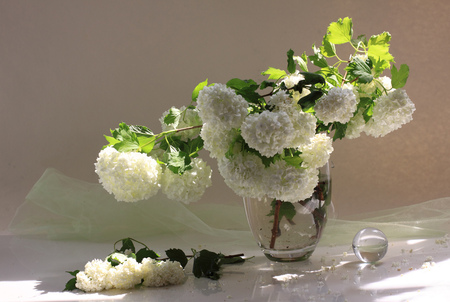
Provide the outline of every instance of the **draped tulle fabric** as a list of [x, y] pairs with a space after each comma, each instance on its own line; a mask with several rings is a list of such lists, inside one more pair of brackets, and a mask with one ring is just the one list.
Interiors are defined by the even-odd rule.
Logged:
[[[131, 203], [118, 202], [98, 184], [89, 183], [66, 176], [54, 169], [48, 169], [28, 194], [25, 201], [19, 208], [9, 227], [10, 232], [17, 235], [43, 236], [50, 239], [69, 240], [83, 240], [105, 242], [127, 237], [146, 238], [154, 236], [170, 236], [177, 240], [198, 244], [212, 244], [216, 242], [239, 244], [255, 244], [247, 223], [243, 206], [219, 204], [195, 204], [187, 205], [171, 200], [160, 194], [146, 201]], [[350, 244], [355, 233], [365, 227], [376, 227], [383, 231], [389, 239], [413, 239], [445, 236], [450, 230], [450, 197], [427, 201], [419, 204], [355, 216], [350, 219], [330, 219], [322, 238], [321, 244]]]

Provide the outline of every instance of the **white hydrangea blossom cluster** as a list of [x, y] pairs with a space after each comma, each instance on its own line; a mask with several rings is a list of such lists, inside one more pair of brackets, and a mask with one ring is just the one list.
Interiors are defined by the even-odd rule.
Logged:
[[120, 259], [120, 264], [113, 267], [109, 261], [96, 259], [88, 262], [85, 266], [85, 270], [77, 273], [76, 278], [76, 287], [81, 290], [88, 292], [98, 292], [103, 290], [116, 289], [130, 289], [140, 284], [150, 287], [157, 287], [180, 284], [184, 282], [186, 277], [183, 269], [179, 262], [168, 261], [159, 261], [149, 258], [144, 258], [141, 263], [137, 262], [134, 258], [124, 257], [115, 257]]
[[302, 153], [302, 157], [303, 161], [302, 166], [312, 168], [319, 168], [325, 165], [329, 159], [330, 155], [333, 151], [332, 143], [332, 139], [324, 133], [318, 133], [310, 140], [310, 144], [304, 145], [299, 148]]
[[356, 97], [352, 89], [344, 89], [340, 87], [332, 87], [328, 92], [328, 93], [317, 102], [314, 108], [316, 113], [317, 118], [324, 122], [324, 124], [328, 124], [334, 122], [346, 123], [349, 122], [357, 108], [357, 102]]
[[247, 117], [248, 102], [241, 96], [236, 94], [234, 90], [223, 84], [217, 84], [217, 83], [212, 86], [206, 86], [199, 93], [197, 101], [197, 107], [199, 111], [199, 114], [204, 123], [210, 123], [219, 128], [220, 127], [226, 129], [239, 128], [243, 121]]
[[211, 187], [211, 169], [201, 158], [194, 158], [192, 161], [193, 168], [184, 172], [182, 175], [175, 174], [169, 169], [167, 169], [163, 172], [161, 181], [162, 185], [162, 191], [169, 199], [182, 201], [184, 203], [188, 204], [199, 200], [204, 193], [207, 187]]
[[207, 187], [211, 186], [211, 169], [205, 162], [200, 159], [193, 159], [192, 164], [192, 169], [187, 171], [182, 175], [175, 174], [167, 168], [163, 168], [154, 158], [145, 154], [137, 152], [120, 152], [110, 146], [101, 151], [95, 165], [95, 171], [99, 176], [99, 180], [103, 187], [119, 201], [132, 202], [149, 199], [151, 197], [156, 195], [161, 187], [163, 191], [169, 199], [178, 200], [187, 204], [200, 199]]
[[[238, 117], [231, 123], [223, 123], [216, 112], [234, 112], [230, 109], [223, 110], [223, 102], [217, 101], [222, 99], [231, 100], [241, 99], [233, 90], [219, 84], [215, 84], [199, 92], [200, 116], [205, 123], [201, 132], [205, 148], [210, 151], [210, 156], [218, 159], [218, 168], [227, 185], [237, 194], [244, 197], [251, 197], [260, 199], [266, 196], [293, 202], [311, 196], [318, 180], [318, 168], [322, 167], [327, 162], [332, 151], [331, 144], [331, 139], [325, 139], [326, 135], [322, 136], [315, 136], [317, 120], [314, 115], [304, 112], [291, 95], [283, 91], [279, 91], [270, 97], [267, 103], [272, 110], [266, 110], [259, 113], [243, 114], [240, 110], [247, 107], [242, 105], [237, 112], [232, 115]], [[225, 156], [233, 142], [239, 136], [239, 131], [247, 146], [257, 151], [261, 155], [268, 158], [283, 154], [286, 149], [290, 148], [298, 150], [305, 146], [305, 168], [300, 169], [287, 165], [283, 159], [266, 167], [263, 163], [261, 157], [250, 152], [240, 150], [241, 145], [237, 144], [231, 149], [233, 156]], [[289, 87], [304, 79], [302, 75], [298, 73], [289, 76], [282, 81]], [[311, 156], [306, 150], [313, 150], [318, 153]], [[226, 97], [217, 98], [217, 95], [226, 95]], [[200, 108], [206, 108], [205, 112]]]
[[136, 152], [119, 152], [114, 148], [110, 146], [101, 151], [95, 164], [95, 171], [99, 177], [99, 181], [110, 194], [114, 194], [117, 201], [135, 202], [135, 201], [148, 199], [159, 192], [162, 169], [155, 159], [144, 154]]
[[412, 119], [412, 115], [415, 110], [415, 106], [403, 89], [396, 89], [376, 99], [373, 111], [372, 119], [365, 125], [364, 129], [365, 133], [375, 137], [382, 137], [391, 132], [400, 128], [404, 124], [409, 123]]

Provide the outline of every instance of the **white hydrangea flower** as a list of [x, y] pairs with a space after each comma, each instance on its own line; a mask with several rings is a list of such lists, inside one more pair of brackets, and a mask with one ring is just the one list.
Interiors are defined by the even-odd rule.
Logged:
[[239, 152], [229, 159], [224, 157], [224, 158], [218, 160], [218, 168], [220, 173], [224, 179], [225, 183], [238, 195], [244, 197], [262, 198], [264, 195], [264, 188], [262, 179], [265, 167], [260, 157], [254, 154], [243, 152]]
[[274, 106], [274, 110], [271, 112], [278, 112], [282, 111], [287, 113], [292, 124], [294, 129], [293, 136], [289, 146], [285, 146], [294, 148], [304, 144], [309, 143], [309, 140], [315, 135], [315, 131], [317, 119], [311, 114], [303, 112], [300, 105], [298, 105], [296, 101], [287, 94], [281, 91], [271, 96], [268, 102], [269, 105]]
[[[160, 119], [161, 126], [163, 132], [176, 129], [180, 129], [195, 126], [202, 125], [202, 121], [199, 115], [199, 112], [197, 108], [193, 109], [190, 108], [188, 109], [184, 106], [179, 109], [173, 106], [170, 110], [165, 111]], [[181, 131], [175, 135], [180, 137], [182, 141], [187, 141], [188, 139], [196, 137], [200, 132], [201, 128], [197, 128], [189, 130]], [[177, 117], [173, 123], [167, 125], [164, 121], [164, 118], [170, 113], [171, 110]]]
[[239, 128], [247, 114], [248, 104], [246, 100], [241, 96], [236, 94], [234, 90], [223, 84], [217, 84], [217, 83], [212, 86], [206, 86], [200, 91], [197, 99], [199, 115], [204, 123], [210, 123], [227, 129], [234, 128]]
[[80, 289], [87, 292], [91, 292], [100, 291], [106, 288], [107, 280], [107, 276], [109, 271], [111, 267], [110, 263], [97, 259], [88, 262], [85, 266], [85, 271], [80, 271], [76, 276], [77, 280], [75, 286]]
[[324, 133], [318, 133], [310, 140], [310, 144], [301, 146], [299, 149], [302, 153], [301, 158], [302, 156], [303, 161], [302, 166], [308, 168], [319, 168], [323, 166], [329, 161], [330, 155], [333, 151], [332, 143], [332, 139]]
[[191, 163], [193, 168], [184, 172], [182, 175], [175, 174], [171, 170], [166, 168], [163, 173], [161, 181], [163, 193], [170, 199], [180, 201], [186, 204], [197, 201], [202, 197], [207, 187], [211, 186], [211, 168], [201, 158], [194, 158]]
[[294, 129], [293, 137], [291, 142], [288, 147], [293, 147], [293, 148], [309, 143], [309, 140], [314, 137], [316, 128], [317, 118], [311, 114], [307, 113], [301, 111], [295, 111], [290, 114], [290, 119], [293, 125]]
[[384, 76], [376, 79], [374, 81], [379, 89], [381, 90], [384, 95], [386, 90], [388, 93], [390, 90], [391, 92], [392, 88], [391, 78], [387, 77], [388, 76]]
[[186, 277], [183, 269], [179, 262], [167, 261], [156, 261], [150, 258], [145, 258], [142, 262], [142, 277], [144, 286], [153, 287], [159, 287], [163, 286], [180, 284], [184, 282]]
[[365, 133], [374, 137], [382, 137], [391, 132], [400, 128], [404, 124], [409, 123], [412, 119], [412, 115], [415, 110], [415, 106], [404, 90], [397, 89], [374, 100], [375, 104], [373, 110], [373, 116], [365, 126]]
[[297, 104], [285, 91], [278, 91], [278, 92], [272, 95], [267, 102], [267, 104], [274, 107], [273, 112], [284, 111], [284, 112], [288, 112], [297, 111], [299, 106]]
[[219, 159], [224, 157], [229, 148], [231, 143], [235, 138], [238, 135], [236, 129], [231, 129], [217, 128], [214, 123], [205, 123], [202, 128], [200, 135], [204, 141], [204, 148], [210, 152], [210, 157]]
[[118, 265], [111, 268], [108, 272], [106, 279], [106, 285], [105, 289], [114, 289], [112, 288], [121, 289], [127, 289], [134, 288], [136, 284], [140, 284], [143, 276], [142, 271], [142, 264], [137, 262], [134, 258], [127, 258], [124, 262]]
[[265, 170], [264, 181], [265, 192], [268, 197], [284, 201], [295, 202], [309, 198], [313, 193], [318, 181], [318, 169], [299, 169], [293, 166], [288, 165], [285, 161], [279, 160], [272, 164]]
[[300, 75], [300, 71], [297, 70], [295, 73], [288, 75], [284, 78], [281, 82], [285, 84], [286, 88], [290, 89], [292, 88], [300, 82], [300, 81], [305, 79], [305, 78], [301, 73]]
[[347, 126], [345, 136], [345, 138], [352, 139], [360, 137], [360, 135], [363, 131], [365, 127], [365, 121], [363, 115], [363, 111], [359, 110], [354, 117], [353, 116], [347, 124]]
[[134, 202], [147, 199], [157, 194], [160, 187], [160, 180], [162, 169], [155, 159], [144, 154], [136, 152], [119, 152], [110, 146], [101, 151], [95, 165], [95, 171], [99, 176], [99, 181], [108, 193], [113, 194], [118, 201]]
[[249, 115], [244, 121], [241, 127], [241, 135], [249, 146], [259, 151], [261, 155], [268, 157], [274, 156], [276, 154], [283, 152], [283, 149], [290, 146], [295, 135], [293, 126], [287, 113], [282, 111], [276, 112], [265, 111], [261, 113]]
[[329, 90], [328, 94], [323, 96], [316, 104], [314, 108], [315, 109], [317, 118], [327, 124], [334, 122], [347, 123], [353, 115], [357, 108], [357, 101], [355, 95], [351, 89], [343, 89], [339, 87], [334, 87]]
[[185, 281], [185, 274], [183, 269], [179, 262], [165, 261], [159, 261], [149, 258], [144, 258], [140, 264], [133, 258], [125, 257], [118, 266], [112, 266], [110, 262], [106, 260], [103, 261], [96, 259], [89, 262], [85, 265], [85, 271], [80, 271], [76, 276], [76, 287], [87, 292], [97, 292], [110, 289], [130, 289], [141, 283], [145, 286], [159, 287], [160, 286], [180, 284]]

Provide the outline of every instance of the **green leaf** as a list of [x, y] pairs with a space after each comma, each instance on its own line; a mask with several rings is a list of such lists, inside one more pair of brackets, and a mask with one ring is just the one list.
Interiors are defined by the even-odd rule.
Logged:
[[248, 102], [253, 103], [258, 103], [261, 97], [258, 93], [254, 92], [259, 88], [259, 85], [254, 81], [250, 79], [248, 80], [243, 80], [235, 78], [230, 80], [229, 80], [226, 85], [231, 88], [235, 90], [236, 94], [240, 95], [245, 98]]
[[305, 112], [311, 108], [315, 106], [316, 101], [322, 97], [323, 96], [323, 92], [320, 90], [312, 90], [310, 94], [306, 95], [307, 96], [301, 98], [298, 102], [299, 105], [301, 105], [303, 111]]
[[357, 39], [353, 39], [352, 38], [351, 43], [354, 47], [359, 48], [363, 46], [366, 47], [368, 43], [365, 35], [361, 35], [356, 38]]
[[[279, 213], [279, 222], [284, 217], [289, 220], [292, 220], [296, 214], [295, 206], [290, 202], [283, 201], [280, 206]], [[275, 209], [277, 201], [273, 200], [271, 204], [272, 208], [270, 212], [267, 216], [274, 216], [275, 214]]]
[[130, 125], [129, 128], [130, 131], [135, 133], [139, 136], [153, 136], [154, 134], [150, 129], [145, 126], [137, 125]]
[[220, 259], [220, 255], [216, 253], [206, 250], [202, 250], [199, 252], [193, 251], [194, 254], [193, 273], [195, 277], [199, 278], [203, 276], [209, 278], [213, 280], [218, 280], [220, 277], [219, 273], [220, 267], [219, 263]]
[[114, 145], [120, 142], [120, 140], [118, 140], [113, 137], [104, 135], [105, 139], [109, 142], [109, 145]]
[[321, 68], [325, 68], [328, 67], [328, 63], [325, 57], [321, 54], [320, 49], [316, 48], [313, 44], [314, 55], [312, 55], [308, 57], [311, 62], [316, 66]]
[[349, 73], [351, 75], [356, 78], [357, 78], [357, 82], [362, 83], [369, 83], [373, 80], [373, 76], [371, 72], [371, 69], [368, 64], [359, 58], [358, 57], [354, 57], [351, 63], [345, 68]]
[[76, 270], [72, 272], [68, 271], [66, 272], [70, 274], [75, 277], [73, 278], [72, 278], [66, 283], [65, 288], [63, 291], [72, 291], [77, 289], [76, 285], [75, 287], [77, 281], [76, 276], [79, 271], [80, 270]]
[[345, 137], [345, 133], [347, 128], [347, 124], [343, 124], [338, 122], [334, 122], [332, 130], [333, 128], [335, 131], [335, 133], [333, 137], [333, 141], [338, 140], [336, 139], [341, 139]]
[[303, 160], [301, 157], [297, 156], [286, 156], [284, 159], [285, 162], [289, 165], [296, 167], [300, 167]]
[[152, 151], [156, 141], [156, 136], [148, 137], [142, 136], [144, 137], [138, 137], [139, 143], [139, 147], [143, 153], [149, 153]]
[[287, 53], [287, 68], [288, 72], [292, 74], [296, 72], [296, 66], [295, 62], [293, 58], [294, 52], [291, 48]]
[[336, 56], [336, 51], [335, 44], [331, 43], [329, 40], [329, 36], [327, 35], [325, 35], [322, 42], [322, 46], [320, 48], [322, 54], [326, 57], [330, 58]]
[[114, 267], [120, 265], [121, 263], [120, 261], [110, 256], [110, 257], [107, 258], [107, 261], [110, 262], [111, 266]]
[[392, 79], [392, 88], [398, 89], [404, 87], [406, 83], [409, 76], [409, 69], [408, 65], [404, 64], [400, 65], [400, 70], [397, 70], [396, 66], [394, 64], [391, 71]]
[[306, 72], [308, 72], [308, 69], [307, 64], [308, 58], [305, 52], [300, 56], [294, 56], [294, 60], [297, 61], [298, 66], [299, 64], [300, 69]]
[[343, 44], [349, 42], [351, 42], [353, 32], [352, 27], [352, 19], [347, 17], [342, 20], [343, 19], [340, 19], [336, 22], [331, 23], [328, 28], [327, 34], [327, 38], [330, 43], [339, 44]]
[[196, 157], [198, 152], [203, 149], [204, 142], [201, 136], [197, 136], [196, 138], [188, 140], [185, 145], [186, 147], [182, 149], [191, 157]]
[[301, 73], [305, 78], [304, 83], [307, 84], [313, 85], [318, 84], [325, 84], [325, 80], [323, 76], [319, 74], [307, 72], [301, 72]]
[[131, 238], [126, 238], [122, 239], [122, 247], [117, 251], [124, 253], [126, 252], [124, 251], [131, 250], [133, 254], [134, 252], [135, 254], [136, 250], [133, 241]]
[[120, 152], [128, 152], [137, 151], [139, 148], [139, 143], [134, 141], [121, 141], [123, 142], [116, 143], [114, 146], [115, 149]]
[[164, 122], [167, 126], [168, 125], [178, 122], [179, 118], [180, 118], [181, 112], [179, 109], [175, 108], [171, 108], [169, 111], [169, 112], [164, 118]]
[[374, 102], [372, 101], [366, 108], [363, 113], [363, 116], [366, 123], [370, 120], [373, 114], [373, 112]]
[[374, 63], [375, 71], [381, 73], [385, 69], [390, 67], [390, 62], [394, 62], [394, 57], [389, 53], [389, 49], [390, 45], [389, 44], [391, 36], [388, 32], [384, 32], [384, 33], [377, 35], [372, 36], [368, 43], [368, 55]]
[[185, 253], [181, 249], [177, 249], [173, 248], [171, 249], [165, 251], [165, 252], [170, 261], [178, 261], [184, 269], [188, 262], [188, 259]]
[[198, 84], [195, 88], [192, 93], [192, 101], [195, 102], [197, 100], [199, 93], [208, 83], [208, 79], [206, 79], [206, 80]]
[[272, 87], [272, 88], [276, 87], [276, 83], [271, 81], [263, 81], [262, 83], [261, 81], [260, 88], [262, 90], [268, 87]]
[[156, 259], [160, 257], [157, 253], [152, 250], [151, 250], [146, 247], [145, 247], [141, 249], [136, 253], [136, 261], [140, 263], [141, 263], [144, 258], [147, 258]]
[[261, 73], [263, 75], [269, 75], [268, 79], [271, 80], [278, 80], [282, 78], [287, 76], [287, 75], [286, 71], [280, 69], [272, 68], [274, 67], [269, 67], [267, 70]]
[[185, 171], [191, 169], [190, 165], [191, 161], [189, 156], [186, 152], [180, 151], [175, 148], [172, 146], [170, 146], [169, 150], [164, 153], [163, 160], [167, 165], [167, 169], [168, 167], [173, 173], [181, 175]]

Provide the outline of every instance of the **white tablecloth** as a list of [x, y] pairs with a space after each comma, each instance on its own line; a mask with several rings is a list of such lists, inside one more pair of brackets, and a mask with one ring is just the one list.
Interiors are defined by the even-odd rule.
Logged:
[[[159, 301], [378, 301], [450, 301], [450, 250], [449, 246], [450, 220], [450, 198], [436, 199], [416, 205], [361, 215], [351, 220], [330, 219], [317, 249], [308, 261], [296, 263], [277, 263], [267, 260], [256, 245], [249, 230], [242, 205], [209, 204], [186, 206], [158, 196], [147, 202], [129, 204], [117, 202], [98, 185], [70, 178], [50, 168], [35, 185], [18, 211], [7, 232], [0, 234], [0, 301], [78, 301], [101, 300]], [[179, 286], [107, 291], [98, 293], [62, 292], [66, 282], [72, 277], [65, 271], [84, 270], [85, 263], [94, 259], [104, 259], [113, 249], [113, 242], [126, 237], [132, 237], [143, 242], [160, 254], [171, 248], [180, 248], [186, 251], [205, 249], [226, 254], [244, 253], [249, 258], [244, 264], [224, 266], [222, 278], [216, 281], [204, 278], [196, 279], [191, 272], [192, 264], [188, 264], [186, 282]], [[380, 228], [390, 240], [386, 257], [374, 265], [361, 263], [354, 255], [351, 246], [353, 236], [364, 227]]]
[[[361, 263], [354, 255], [349, 244], [333, 246], [321, 244], [309, 260], [297, 263], [277, 263], [267, 260], [253, 243], [246, 246], [213, 246], [207, 245], [193, 248], [205, 248], [215, 251], [232, 252], [241, 251], [247, 256], [255, 256], [242, 264], [224, 266], [222, 277], [216, 281], [204, 278], [196, 279], [190, 271], [191, 263], [186, 267], [187, 279], [185, 284], [160, 288], [145, 288], [130, 290], [115, 290], [96, 293], [70, 292], [62, 292], [66, 282], [72, 277], [65, 271], [83, 270], [84, 264], [92, 259], [105, 257], [112, 249], [112, 244], [77, 241], [59, 241], [44, 239], [35, 239], [3, 234], [0, 238], [0, 301], [92, 301], [96, 300], [147, 301], [431, 301], [448, 301], [450, 294], [450, 279], [448, 275], [450, 268], [450, 251], [448, 237], [419, 240], [397, 241], [389, 243], [388, 252], [384, 259], [373, 265]], [[152, 239], [152, 247], [161, 252], [175, 244], [170, 237]]]

